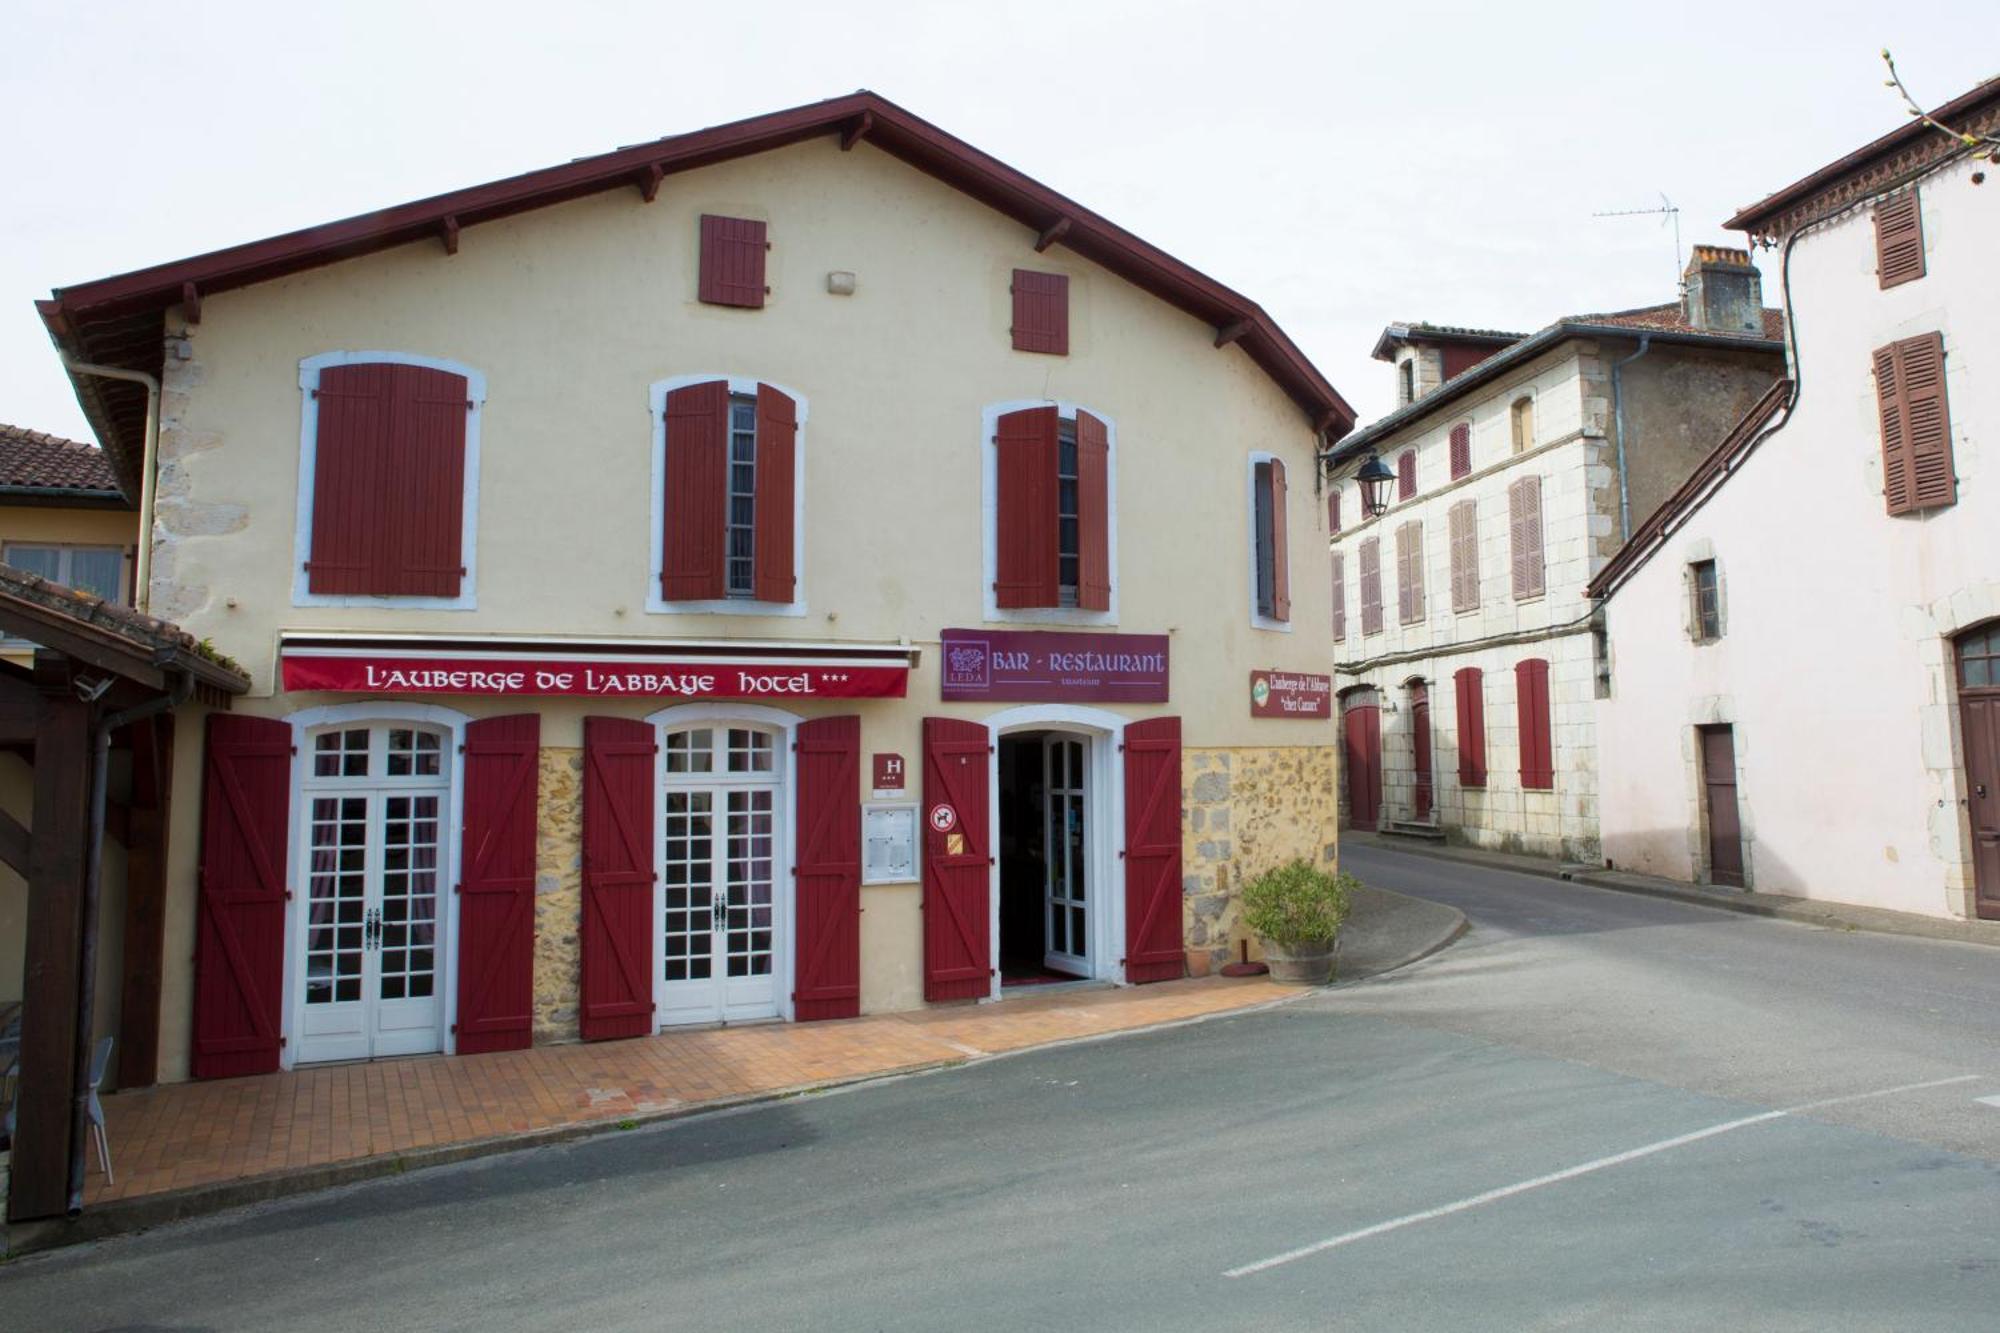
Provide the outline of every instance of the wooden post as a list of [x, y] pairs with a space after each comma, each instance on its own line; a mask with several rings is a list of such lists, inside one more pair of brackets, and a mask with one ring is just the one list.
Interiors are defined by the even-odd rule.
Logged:
[[62, 1216], [67, 1209], [88, 814], [91, 708], [67, 689], [67, 680], [45, 694], [35, 742], [33, 815], [30, 838], [19, 1084], [8, 1210], [11, 1221]]
[[166, 903], [167, 836], [173, 768], [174, 719], [170, 713], [139, 721], [129, 729], [132, 746], [131, 814], [127, 847], [127, 892], [123, 931], [123, 966], [118, 1049], [118, 1086], [122, 1089], [152, 1086], [157, 1080]]

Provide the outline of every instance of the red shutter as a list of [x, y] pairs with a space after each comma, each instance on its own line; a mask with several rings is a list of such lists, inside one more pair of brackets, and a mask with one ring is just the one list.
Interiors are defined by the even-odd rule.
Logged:
[[1336, 641], [1345, 641], [1347, 634], [1344, 552], [1333, 552], [1331, 558], [1333, 636]]
[[1926, 272], [1921, 221], [1921, 208], [1917, 188], [1913, 188], [1884, 200], [1877, 205], [1873, 213], [1878, 257], [1878, 284], [1883, 290], [1922, 277]]
[[856, 1017], [859, 1013], [861, 824], [859, 760], [860, 720], [856, 715], [808, 719], [797, 728], [797, 822], [795, 1018], [800, 1021]]
[[1417, 489], [1416, 466], [1416, 457], [1414, 450], [1406, 450], [1397, 459], [1398, 500], [1407, 500], [1414, 497]]
[[1479, 603], [1478, 543], [1476, 501], [1469, 499], [1453, 505], [1449, 512], [1452, 599], [1454, 612], [1477, 610]]
[[654, 887], [653, 836], [656, 739], [650, 724], [621, 718], [587, 717], [584, 723], [584, 772], [582, 822], [581, 1037], [592, 1040], [649, 1034], [653, 1026]]
[[1271, 530], [1273, 573], [1273, 620], [1288, 622], [1290, 615], [1287, 516], [1286, 511], [1288, 493], [1285, 467], [1282, 461], [1274, 459], [1269, 463]]
[[766, 222], [704, 214], [701, 218], [701, 239], [699, 299], [704, 303], [760, 309], [765, 303], [767, 238]]
[[[926, 1001], [985, 997], [991, 991], [992, 972], [989, 925], [991, 849], [988, 825], [989, 735], [984, 725], [934, 716], [924, 720], [923, 832], [924, 850], [924, 953]], [[949, 810], [952, 828], [941, 830], [942, 810]]]
[[1457, 743], [1459, 747], [1459, 780], [1462, 787], [1484, 788], [1487, 783], [1483, 672], [1478, 667], [1464, 667], [1455, 673]]
[[760, 384], [757, 391], [754, 502], [754, 597], [760, 602], [791, 603], [795, 595], [795, 568], [796, 404], [789, 396], [769, 386]]
[[664, 520], [662, 563], [662, 598], [670, 601], [723, 599], [726, 595], [724, 544], [726, 529], [729, 392], [727, 381], [712, 381], [676, 389], [667, 395], [665, 410]]
[[463, 816], [457, 952], [459, 984], [456, 1050], [460, 1054], [529, 1048], [532, 1026], [534, 914], [538, 812], [539, 717], [536, 713], [473, 720], [465, 727]]
[[1013, 315], [1012, 334], [1014, 350], [1061, 355], [1068, 354], [1068, 276], [1015, 269], [1012, 281]]
[[1110, 606], [1110, 590], [1108, 429], [1103, 421], [1080, 409], [1076, 416], [1076, 434], [1078, 481], [1079, 563], [1078, 607], [1105, 612]]
[[292, 732], [285, 721], [217, 712], [208, 718], [198, 887], [191, 1073], [195, 1078], [218, 1078], [272, 1072], [279, 1068], [288, 840], [291, 816]]
[[1452, 427], [1449, 438], [1449, 461], [1450, 477], [1454, 480], [1466, 476], [1471, 470], [1470, 428], [1468, 423], [1460, 423]]
[[1541, 504], [1541, 478], [1531, 475], [1520, 478], [1509, 486], [1510, 535], [1513, 593], [1517, 601], [1541, 595], [1545, 589]]
[[999, 417], [996, 437], [998, 486], [996, 532], [997, 556], [996, 603], [999, 608], [1042, 608], [1059, 606], [1058, 408], [1050, 406], [1011, 412]]
[[427, 367], [392, 366], [393, 427], [390, 439], [390, 502], [385, 508], [391, 530], [400, 534], [402, 549], [393, 572], [384, 570], [388, 595], [458, 597], [464, 575], [462, 542], [466, 433], [470, 405], [465, 377]]
[[1525, 659], [1517, 663], [1517, 723], [1520, 751], [1520, 772], [1522, 787], [1530, 789], [1550, 789], [1554, 786], [1548, 675], [1548, 663], [1541, 659]]
[[1329, 491], [1328, 502], [1329, 530], [1333, 533], [1339, 533], [1342, 527], [1341, 520], [1341, 495], [1339, 490], [1336, 488]]
[[1941, 333], [1929, 333], [1884, 346], [1874, 352], [1883, 454], [1886, 512], [1894, 515], [1955, 504], [1955, 462], [1952, 448]]
[[314, 398], [316, 412], [311, 543], [307, 567], [309, 592], [324, 595], [368, 594], [383, 560], [378, 550], [393, 535], [384, 522], [383, 505], [387, 490], [386, 457], [391, 418], [391, 366], [384, 364], [324, 366]]
[[1124, 732], [1125, 856], [1125, 978], [1130, 984], [1181, 978], [1184, 970], [1182, 891], [1181, 721], [1177, 716], [1130, 722]]
[[1371, 537], [1361, 543], [1359, 555], [1362, 631], [1364, 636], [1382, 632], [1383, 618], [1379, 539]]

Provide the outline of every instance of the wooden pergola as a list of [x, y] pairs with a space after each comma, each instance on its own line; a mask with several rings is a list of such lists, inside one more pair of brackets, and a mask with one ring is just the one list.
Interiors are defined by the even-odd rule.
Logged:
[[[36, 644], [31, 669], [0, 660], [0, 746], [25, 756], [33, 768], [33, 803], [27, 826], [0, 809], [0, 859], [28, 882], [16, 1119], [7, 1212], [12, 1222], [74, 1214], [81, 1207], [85, 1084], [90, 1047], [103, 837], [111, 829], [128, 848], [121, 1009], [118, 1043], [120, 1086], [146, 1086], [156, 1079], [165, 917], [167, 846], [174, 710], [187, 703], [222, 708], [251, 684], [242, 671], [211, 656], [173, 625], [0, 564], [0, 634]], [[129, 801], [114, 804], [107, 797], [108, 752], [114, 744], [129, 747], [133, 761]]]

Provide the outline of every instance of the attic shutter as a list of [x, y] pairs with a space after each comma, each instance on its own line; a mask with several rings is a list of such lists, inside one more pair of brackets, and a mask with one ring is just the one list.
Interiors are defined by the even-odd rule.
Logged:
[[1422, 523], [1413, 521], [1401, 525], [1396, 531], [1399, 623], [1408, 624], [1422, 621], [1424, 614]]
[[1130, 722], [1124, 731], [1125, 853], [1125, 980], [1132, 984], [1177, 979], [1184, 974], [1182, 899], [1181, 719], [1174, 716]]
[[797, 727], [797, 937], [794, 1003], [798, 1021], [854, 1017], [859, 1014], [861, 821], [859, 764], [860, 720], [856, 715], [809, 719]]
[[476, 719], [465, 726], [464, 796], [458, 938], [459, 993], [456, 1050], [460, 1054], [529, 1048], [531, 1043], [534, 921], [538, 802], [539, 714]]
[[1053, 405], [1007, 413], [997, 421], [996, 605], [1001, 608], [1046, 608], [1060, 605], [1059, 578], [1058, 411]]
[[208, 719], [198, 881], [191, 1073], [194, 1078], [219, 1078], [277, 1071], [279, 1065], [292, 750], [291, 725], [277, 720], [229, 713], [212, 713]]
[[1371, 537], [1360, 543], [1359, 566], [1362, 630], [1364, 636], [1381, 632], [1383, 628], [1383, 615], [1379, 539]]
[[1452, 604], [1455, 613], [1476, 610], [1479, 605], [1478, 541], [1476, 500], [1468, 499], [1452, 505], [1448, 515], [1451, 567]]
[[1338, 533], [1342, 530], [1341, 517], [1341, 494], [1337, 487], [1329, 491], [1328, 502], [1329, 530], [1333, 533]]
[[1552, 744], [1547, 661], [1533, 658], [1517, 662], [1517, 726], [1519, 738], [1521, 783], [1524, 789], [1551, 789], [1553, 785]]
[[1509, 486], [1510, 538], [1513, 595], [1517, 601], [1542, 595], [1545, 589], [1541, 504], [1541, 478], [1530, 474], [1519, 479]]
[[1449, 440], [1450, 464], [1450, 477], [1454, 480], [1466, 476], [1471, 469], [1470, 427], [1468, 423], [1459, 423], [1451, 429]]
[[1923, 244], [1920, 201], [1917, 189], [1913, 188], [1877, 203], [1873, 216], [1877, 248], [1879, 288], [1885, 289], [1923, 277], [1926, 271]]
[[1344, 570], [1344, 552], [1333, 552], [1331, 558], [1333, 638], [1337, 641], [1343, 641], [1347, 638], [1346, 604]]
[[726, 596], [724, 538], [726, 526], [729, 393], [727, 382], [718, 380], [676, 389], [667, 395], [665, 412], [664, 521], [661, 579], [663, 599], [670, 601], [722, 599]]
[[699, 300], [704, 303], [759, 309], [765, 304], [767, 239], [766, 222], [705, 214], [701, 216]]
[[586, 1040], [646, 1035], [653, 1027], [654, 918], [653, 913], [654, 780], [655, 730], [645, 722], [609, 717], [584, 718], [584, 749], [580, 1035]]
[[1483, 703], [1483, 672], [1478, 667], [1465, 667], [1457, 671], [1454, 676], [1459, 757], [1459, 779], [1461, 786], [1483, 788], [1487, 782], [1486, 743]]
[[1288, 492], [1285, 467], [1282, 461], [1273, 459], [1269, 464], [1272, 577], [1272, 619], [1288, 623], [1290, 610], [1288, 556], [1288, 538], [1286, 508]]
[[1877, 348], [1874, 359], [1882, 437], [1885, 500], [1888, 514], [1894, 515], [1955, 504], [1955, 465], [1951, 440], [1941, 333], [1932, 332]]
[[790, 604], [795, 598], [795, 570], [796, 404], [787, 394], [761, 383], [757, 389], [754, 501], [754, 563], [753, 586], [755, 601]]
[[1397, 459], [1398, 500], [1407, 500], [1414, 497], [1417, 489], [1416, 468], [1416, 456], [1414, 450], [1405, 450]]
[[991, 991], [989, 916], [990, 837], [988, 819], [989, 732], [982, 724], [931, 716], [923, 722], [923, 909], [925, 999], [930, 1002], [983, 997]]
[[1105, 423], [1088, 412], [1078, 410], [1075, 422], [1078, 477], [1079, 572], [1078, 606], [1085, 610], [1108, 611], [1110, 595], [1109, 551], [1108, 430]]
[[1061, 355], [1068, 354], [1068, 276], [1015, 269], [1012, 280], [1013, 321], [1012, 330], [1014, 350]]

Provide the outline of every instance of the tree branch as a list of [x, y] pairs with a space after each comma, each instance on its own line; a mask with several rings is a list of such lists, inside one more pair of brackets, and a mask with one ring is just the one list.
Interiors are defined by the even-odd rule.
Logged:
[[1937, 120], [1924, 110], [1908, 90], [1896, 68], [1891, 52], [1885, 48], [1880, 53], [1890, 76], [1885, 82], [1885, 86], [1894, 88], [1903, 100], [1909, 113], [1930, 127], [1956, 140], [1965, 147], [1975, 149], [1983, 147], [2000, 148], [2000, 135], [1968, 132], [1956, 129]]

